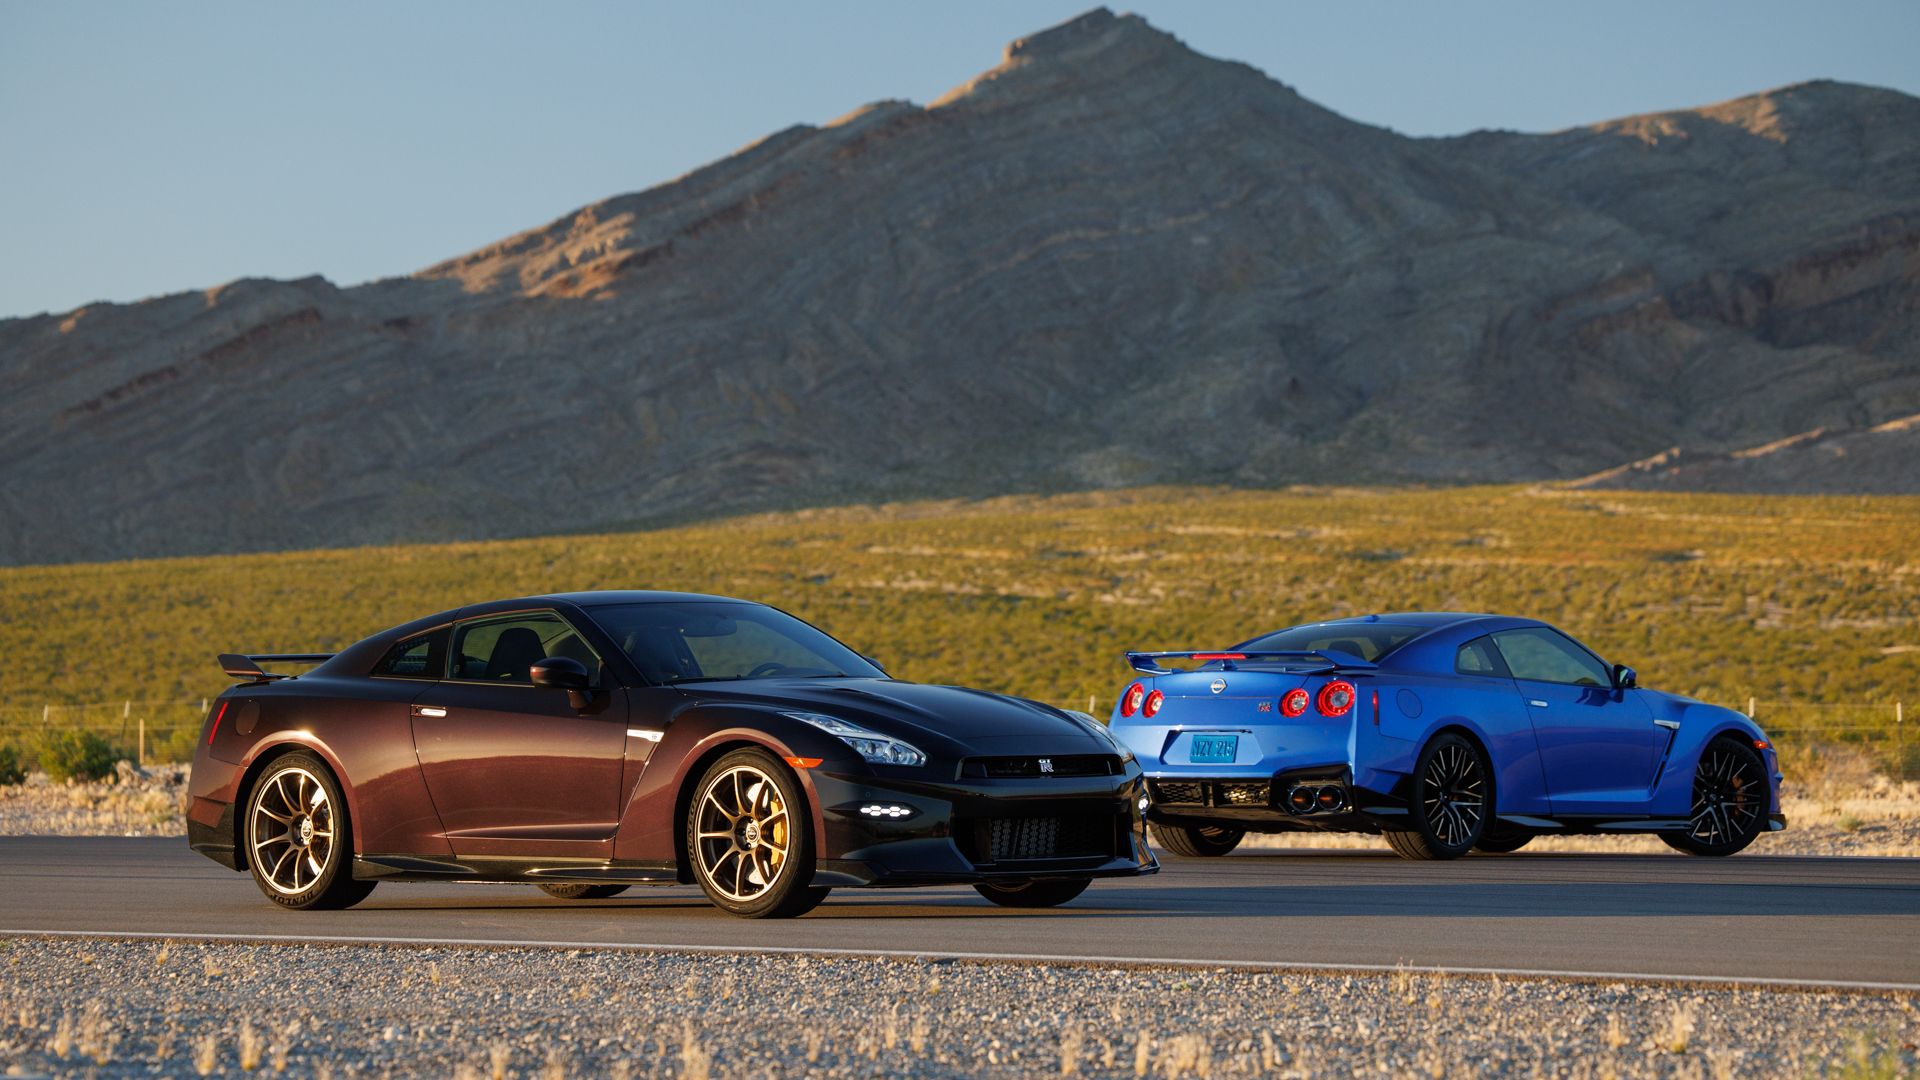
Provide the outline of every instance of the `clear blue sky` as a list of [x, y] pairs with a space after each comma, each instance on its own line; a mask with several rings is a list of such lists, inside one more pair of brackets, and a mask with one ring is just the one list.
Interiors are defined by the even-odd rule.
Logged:
[[[853, 3], [121, 3], [0, 1], [0, 318], [210, 286], [238, 277], [324, 275], [341, 285], [410, 272], [599, 199], [657, 184], [793, 122], [824, 122], [870, 100], [900, 96], [923, 103], [997, 62], [1004, 42], [1084, 11], [1089, 2]], [[1636, 112], [1701, 104], [1799, 80], [1826, 76], [1920, 93], [1920, 4], [1917, 0], [1555, 3], [1226, 2], [1186, 4], [1146, 0], [1134, 9], [1204, 53], [1248, 62], [1344, 115], [1416, 135], [1449, 134], [1486, 127], [1544, 131]]]

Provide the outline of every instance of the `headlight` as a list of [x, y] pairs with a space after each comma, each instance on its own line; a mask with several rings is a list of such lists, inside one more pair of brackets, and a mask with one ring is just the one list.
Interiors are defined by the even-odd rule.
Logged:
[[926, 762], [925, 754], [912, 745], [833, 716], [808, 712], [782, 712], [781, 715], [812, 725], [838, 738], [852, 748], [865, 760], [871, 763], [910, 766], [923, 766]]
[[1076, 710], [1064, 710], [1067, 714], [1078, 722], [1097, 738], [1101, 739], [1111, 746], [1120, 757], [1123, 763], [1135, 760], [1135, 755], [1123, 742], [1113, 735], [1109, 727], [1088, 713]]

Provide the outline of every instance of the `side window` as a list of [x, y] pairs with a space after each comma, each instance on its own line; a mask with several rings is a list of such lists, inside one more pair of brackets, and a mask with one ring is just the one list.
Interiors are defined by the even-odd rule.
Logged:
[[552, 655], [577, 659], [586, 667], [596, 685], [600, 682], [601, 660], [570, 626], [554, 612], [538, 612], [463, 623], [454, 630], [452, 679], [529, 685], [531, 665]]
[[1514, 678], [1583, 686], [1607, 687], [1611, 685], [1610, 673], [1601, 661], [1560, 633], [1546, 628], [1532, 627], [1492, 634]]
[[372, 670], [371, 675], [377, 677], [413, 678], [439, 680], [444, 672], [446, 649], [451, 628], [442, 627], [398, 641], [394, 644]]
[[1507, 669], [1490, 637], [1483, 636], [1463, 644], [1458, 650], [1456, 656], [1456, 672], [1462, 674], [1495, 677], [1506, 677]]

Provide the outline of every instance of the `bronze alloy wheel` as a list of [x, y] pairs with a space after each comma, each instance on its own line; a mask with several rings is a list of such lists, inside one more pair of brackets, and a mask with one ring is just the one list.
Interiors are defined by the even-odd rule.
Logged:
[[805, 810], [798, 782], [769, 754], [756, 748], [729, 753], [711, 767], [700, 782], [689, 815], [688, 848], [698, 882], [714, 903], [733, 913], [753, 917], [798, 915], [816, 905], [829, 891], [807, 885], [813, 869]]
[[375, 883], [355, 881], [351, 875], [351, 845], [345, 807], [339, 789], [324, 764], [309, 753], [297, 752], [275, 760], [257, 780], [247, 802], [245, 833], [247, 863], [256, 882], [267, 897], [284, 906], [297, 909], [348, 907], [371, 892]]

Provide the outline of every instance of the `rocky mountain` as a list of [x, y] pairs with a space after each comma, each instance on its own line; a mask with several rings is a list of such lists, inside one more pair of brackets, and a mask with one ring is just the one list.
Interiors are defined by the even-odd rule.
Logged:
[[1674, 447], [1640, 460], [1573, 481], [1568, 486], [1578, 488], [1815, 494], [1911, 494], [1920, 486], [1920, 414], [1864, 429], [1834, 430], [1819, 428], [1757, 447], [1731, 452], [1703, 452]]
[[1813, 82], [1713, 106], [1552, 133], [1412, 139], [1334, 115], [1251, 67], [1203, 56], [1141, 20], [1100, 10], [1009, 45], [1000, 65], [928, 105], [881, 101], [823, 126], [793, 126], [671, 183], [609, 200], [405, 278], [340, 289], [323, 280], [243, 280], [205, 291], [0, 323], [0, 559], [14, 563], [605, 529], [748, 510], [917, 496], [983, 495], [1149, 483], [1450, 482], [1573, 478], [1673, 446], [1723, 452], [1819, 427], [1868, 427], [1920, 410], [1920, 100], [1868, 87]]

